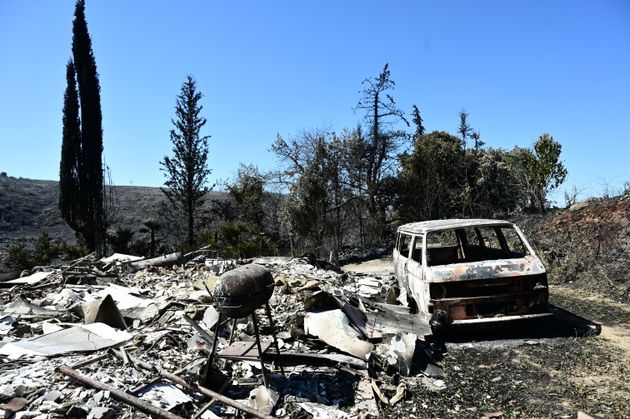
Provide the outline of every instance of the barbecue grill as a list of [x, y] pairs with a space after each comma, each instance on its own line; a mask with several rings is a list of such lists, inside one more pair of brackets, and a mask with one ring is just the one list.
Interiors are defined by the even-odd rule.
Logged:
[[262, 266], [255, 264], [248, 264], [224, 273], [217, 282], [212, 293], [215, 304], [219, 312], [228, 318], [241, 318], [246, 317], [253, 313], [257, 308], [267, 303], [271, 296], [275, 285], [273, 279], [271, 272]]
[[[254, 327], [259, 360], [261, 364], [264, 383], [267, 387], [266, 369], [263, 362], [263, 352], [260, 342], [258, 319], [255, 312], [257, 308], [265, 306], [272, 332], [273, 339], [277, 353], [280, 353], [274, 329], [274, 325], [270, 307], [268, 302], [273, 292], [275, 284], [271, 272], [263, 266], [255, 264], [247, 264], [227, 272], [220, 276], [212, 292], [212, 298], [219, 314], [213, 345], [208, 360], [208, 366], [212, 365], [212, 361], [215, 354], [220, 325], [224, 319], [233, 319], [230, 337], [230, 346], [233, 342], [236, 319], [251, 316]], [[281, 366], [281, 371], [284, 372]]]

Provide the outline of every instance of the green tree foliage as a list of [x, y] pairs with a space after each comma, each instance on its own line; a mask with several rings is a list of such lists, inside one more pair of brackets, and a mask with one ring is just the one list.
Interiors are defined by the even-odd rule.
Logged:
[[61, 158], [60, 162], [59, 207], [62, 217], [72, 229], [78, 232], [84, 231], [86, 221], [83, 216], [79, 191], [80, 185], [79, 179], [81, 152], [81, 133], [78, 96], [76, 85], [74, 64], [71, 59], [67, 65], [66, 78], [67, 84], [64, 97], [63, 118], [62, 122], [63, 126]]
[[425, 133], [425, 128], [423, 124], [423, 120], [420, 114], [419, 108], [415, 105], [413, 105], [412, 110], [412, 120], [416, 128], [415, 132], [413, 136], [414, 139], [423, 136]]
[[398, 206], [399, 217], [405, 221], [443, 218], [457, 212], [460, 202], [458, 198], [465, 175], [464, 166], [465, 162], [462, 142], [456, 137], [444, 131], [435, 131], [416, 138], [411, 154], [401, 156], [401, 170], [398, 177], [400, 194]]
[[562, 145], [554, 140], [549, 134], [544, 133], [535, 141], [533, 151], [529, 149], [515, 148], [512, 152], [512, 161], [513, 165], [518, 172], [518, 179], [521, 186], [529, 196], [530, 202], [536, 209], [542, 213], [546, 213], [547, 203], [547, 197], [548, 193], [559, 186], [566, 179], [567, 171], [560, 159]]
[[78, 259], [86, 254], [86, 249], [78, 245], [70, 245], [64, 241], [59, 242], [55, 242], [45, 230], [31, 243], [25, 240], [19, 240], [8, 248], [4, 256], [4, 262], [11, 268], [17, 270], [30, 269], [35, 266], [48, 264], [58, 257], [62, 255], [68, 260]]
[[284, 216], [289, 232], [294, 253], [302, 253], [309, 252], [336, 259], [343, 244], [348, 223], [354, 219], [347, 216], [353, 212], [352, 204], [356, 201], [351, 190], [351, 183], [347, 164], [348, 160], [347, 150], [352, 150], [353, 133], [345, 132], [340, 139], [335, 133], [306, 132], [287, 142], [279, 136], [272, 148], [284, 166], [283, 176], [288, 185], [289, 190], [284, 203]]
[[60, 167], [60, 207], [62, 215], [67, 222], [82, 238], [89, 249], [96, 251], [97, 255], [103, 255], [105, 251], [105, 217], [103, 205], [102, 128], [102, 117], [100, 103], [100, 85], [85, 16], [85, 5], [83, 0], [78, 0], [75, 6], [73, 25], [72, 52], [73, 58], [67, 65], [67, 85], [64, 101], [62, 155]]
[[204, 202], [205, 196], [209, 189], [207, 185], [207, 179], [211, 171], [207, 168], [208, 146], [209, 136], [201, 136], [201, 130], [208, 120], [200, 115], [203, 107], [200, 103], [202, 95], [197, 89], [195, 80], [189, 75], [181, 88], [181, 92], [177, 97], [175, 110], [176, 118], [172, 122], [175, 128], [170, 131], [170, 138], [173, 145], [171, 157], [167, 156], [160, 162], [166, 178], [165, 186], [162, 190], [174, 215], [173, 221], [185, 235], [185, 242], [191, 249], [195, 244], [195, 222], [199, 216], [200, 209]]
[[396, 157], [400, 149], [401, 143], [408, 137], [405, 132], [396, 128], [402, 123], [409, 125], [402, 111], [397, 108], [394, 98], [389, 92], [395, 87], [395, 82], [391, 80], [389, 67], [387, 63], [378, 77], [365, 79], [363, 83], [364, 88], [361, 92], [362, 96], [357, 105], [357, 109], [364, 110], [368, 134], [364, 147], [365, 174], [367, 201], [367, 206], [370, 217], [372, 233], [380, 239], [386, 232], [387, 221], [386, 217], [387, 203], [382, 198], [383, 189], [382, 184], [383, 179], [396, 173]]
[[241, 164], [237, 172], [237, 176], [235, 181], [226, 183], [226, 188], [235, 213], [235, 218], [240, 222], [250, 225], [260, 232], [264, 230], [263, 222], [265, 217], [264, 206], [264, 188], [266, 181], [264, 177], [256, 166], [252, 165], [245, 165]]
[[491, 217], [503, 215], [516, 211], [525, 207], [527, 203], [526, 196], [519, 184], [517, 173], [511, 163], [510, 153], [500, 149], [490, 148], [488, 149], [481, 149], [474, 154], [475, 161], [474, 184], [474, 190], [473, 215], [481, 217]]
[[125, 228], [118, 228], [114, 233], [109, 235], [108, 238], [110, 244], [113, 252], [121, 253], [125, 254], [129, 254], [134, 236], [134, 232], [132, 230]]
[[469, 137], [472, 130], [468, 122], [468, 118], [469, 114], [463, 110], [459, 112], [460, 123], [458, 131], [462, 138], [462, 143], [465, 150], [467, 144], [466, 139]]

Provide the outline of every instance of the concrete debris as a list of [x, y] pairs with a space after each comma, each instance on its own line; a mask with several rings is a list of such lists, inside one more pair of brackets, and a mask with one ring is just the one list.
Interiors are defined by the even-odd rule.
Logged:
[[[395, 280], [387, 276], [346, 273], [328, 263], [309, 258], [264, 257], [252, 260], [272, 271], [274, 287], [269, 303], [272, 318], [268, 317], [264, 303], [255, 310], [258, 326], [249, 319], [221, 319], [211, 294], [220, 275], [252, 261], [214, 259], [205, 256], [173, 254], [151, 259], [117, 253], [98, 261], [89, 256], [62, 267], [47, 267], [10, 285], [5, 281], [0, 296], [0, 409], [7, 415], [17, 412], [15, 417], [186, 417], [209, 418], [231, 416], [241, 412], [258, 417], [288, 417], [310, 415], [317, 418], [380, 417], [378, 402], [394, 404], [404, 399], [408, 386], [411, 372], [415, 343], [422, 339], [420, 319], [408, 314], [408, 309], [383, 304]], [[379, 397], [367, 374], [378, 374], [380, 383], [397, 380]], [[259, 327], [261, 346], [255, 344], [255, 327]], [[267, 386], [263, 386], [262, 365], [267, 369]], [[278, 352], [271, 332], [276, 334]]]
[[166, 410], [170, 410], [179, 405], [191, 402], [194, 400], [193, 399], [176, 386], [169, 384], [161, 383], [157, 383], [151, 385], [139, 392], [139, 398], [149, 402], [154, 405], [162, 408]]
[[10, 287], [16, 285], [33, 285], [37, 284], [41, 282], [49, 276], [53, 272], [49, 272], [39, 271], [41, 272], [36, 272], [32, 274], [12, 280], [3, 282], [1, 283], [3, 287]]
[[52, 356], [74, 352], [91, 352], [110, 347], [127, 341], [131, 339], [132, 335], [126, 332], [117, 330], [103, 323], [94, 323], [85, 325], [78, 325], [65, 329], [60, 330], [30, 339], [7, 343], [0, 348], [0, 354], [6, 355], [11, 359], [17, 359], [23, 356]]
[[279, 394], [273, 390], [262, 386], [252, 389], [247, 399], [239, 400], [242, 403], [256, 410], [264, 415], [270, 415], [272, 412], [279, 398]]
[[374, 345], [360, 339], [360, 333], [350, 326], [350, 322], [342, 310], [337, 309], [318, 313], [307, 313], [304, 319], [304, 329], [306, 333], [317, 337], [328, 344], [342, 351], [362, 359], [368, 359]]
[[333, 407], [309, 402], [298, 403], [303, 410], [312, 415], [313, 419], [341, 419], [350, 418], [350, 415]]

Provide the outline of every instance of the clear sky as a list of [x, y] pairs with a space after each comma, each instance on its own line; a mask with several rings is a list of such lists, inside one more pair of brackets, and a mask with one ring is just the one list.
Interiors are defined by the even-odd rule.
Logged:
[[[228, 1], [86, 0], [86, 15], [101, 83], [105, 159], [112, 171], [114, 184], [159, 186], [165, 181], [158, 162], [170, 151], [169, 133], [176, 97], [187, 74], [193, 75], [204, 95], [205, 134], [211, 135], [209, 161], [212, 181], [232, 177], [240, 162], [257, 164], [262, 170], [273, 169], [277, 162], [269, 149], [277, 134], [289, 137], [303, 129], [319, 128], [338, 131], [356, 126], [363, 116], [354, 112], [363, 79], [377, 75], [388, 62], [396, 88], [393, 93], [399, 107], [410, 114], [412, 104], [419, 105], [427, 129], [456, 132], [462, 107], [470, 114], [470, 122], [490, 147], [530, 146], [541, 133], [548, 132], [563, 145], [562, 157], [570, 173], [564, 188], [578, 187], [584, 197], [620, 187], [630, 176], [630, 2], [625, 0], [579, 1]], [[61, 125], [66, 63], [71, 54], [71, 29], [74, 0], [0, 0], [0, 170], [17, 177], [57, 180], [61, 139]]]

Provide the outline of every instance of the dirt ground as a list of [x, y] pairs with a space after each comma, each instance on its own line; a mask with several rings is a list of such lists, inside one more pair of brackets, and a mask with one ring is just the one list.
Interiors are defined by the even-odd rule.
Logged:
[[[435, 344], [444, 345], [438, 363], [443, 369], [444, 377], [427, 379], [435, 385], [426, 385], [427, 377], [417, 376], [418, 385], [410, 387], [406, 399], [395, 406], [385, 406], [385, 414], [394, 417], [575, 417], [579, 411], [599, 417], [630, 417], [630, 381], [626, 378], [630, 372], [630, 307], [626, 304], [613, 301], [588, 290], [551, 283], [550, 288], [550, 303], [595, 324], [587, 332], [575, 330], [575, 334], [560, 332], [555, 326], [547, 324], [485, 334], [471, 333]], [[374, 275], [393, 275], [391, 257], [346, 266], [342, 269]]]

